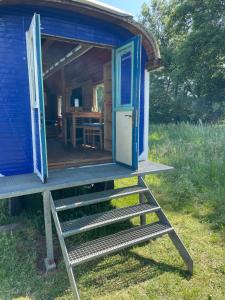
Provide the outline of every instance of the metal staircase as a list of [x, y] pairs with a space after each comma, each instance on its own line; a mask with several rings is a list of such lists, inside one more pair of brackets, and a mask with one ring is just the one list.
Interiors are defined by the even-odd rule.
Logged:
[[[162, 236], [167, 234], [170, 238], [186, 264], [190, 273], [193, 273], [193, 262], [190, 255], [168, 220], [160, 206], [145, 183], [142, 177], [138, 177], [138, 185], [130, 187], [104, 191], [100, 192], [57, 200], [53, 200], [51, 193], [50, 200], [51, 209], [66, 266], [72, 289], [74, 295], [74, 299], [78, 300], [80, 299], [73, 271], [73, 267], [83, 263], [118, 251]], [[108, 201], [134, 194], [139, 194], [140, 204], [124, 208], [117, 209], [113, 209], [109, 211], [90, 215], [64, 222], [60, 222], [59, 217], [59, 212]], [[74, 247], [68, 250], [65, 241], [68, 237], [111, 224], [124, 221], [132, 218], [140, 215], [141, 221], [141, 225], [90, 241]], [[155, 213], [158, 217], [159, 221], [151, 224], [146, 224], [146, 214]]]

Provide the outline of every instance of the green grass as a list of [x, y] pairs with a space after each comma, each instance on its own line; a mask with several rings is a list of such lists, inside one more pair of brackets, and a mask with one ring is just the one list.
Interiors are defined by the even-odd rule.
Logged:
[[[78, 267], [75, 272], [82, 299], [111, 300], [148, 300], [174, 300], [178, 299], [221, 300], [225, 299], [225, 183], [225, 126], [195, 126], [182, 124], [178, 125], [152, 126], [150, 140], [150, 159], [174, 166], [175, 170], [166, 174], [146, 176], [146, 180], [190, 252], [194, 260], [195, 271], [192, 277], [185, 271], [185, 267], [170, 240], [166, 237], [150, 243]], [[0, 299], [43, 300], [58, 299], [72, 300], [67, 276], [58, 246], [57, 237], [55, 240], [58, 264], [57, 270], [48, 275], [43, 273], [41, 264], [44, 256], [43, 218], [41, 207], [36, 207], [36, 209], [24, 214], [19, 219], [24, 225], [24, 229], [10, 235], [0, 235]], [[133, 196], [122, 200], [113, 201], [111, 205], [120, 207], [137, 202], [137, 198]], [[0, 216], [1, 223], [14, 222], [19, 218], [8, 218], [5, 205], [1, 203]], [[132, 180], [121, 180], [116, 183], [117, 187], [132, 184]], [[105, 233], [118, 229], [114, 226], [105, 229]], [[139, 223], [137, 217], [132, 223]], [[98, 235], [99, 231], [94, 232]]]

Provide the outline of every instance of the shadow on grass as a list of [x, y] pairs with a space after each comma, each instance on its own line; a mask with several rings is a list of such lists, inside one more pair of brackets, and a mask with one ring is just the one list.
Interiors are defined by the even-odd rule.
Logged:
[[[116, 290], [120, 290], [152, 279], [161, 275], [166, 272], [172, 272], [178, 274], [184, 278], [188, 280], [192, 277], [189, 272], [184, 270], [181, 270], [180, 267], [173, 266], [166, 263], [161, 262], [157, 262], [152, 259], [144, 257], [134, 252], [131, 249], [125, 253], [116, 256], [109, 257], [102, 265], [100, 260], [82, 266], [82, 273], [89, 272], [95, 272], [95, 276], [91, 277], [88, 276], [84, 279], [82, 279], [82, 275], [78, 275], [79, 280], [80, 279], [83, 289], [85, 289], [91, 286], [95, 289], [104, 290], [104, 293], [112, 292]], [[99, 285], [101, 281], [101, 286]]]
[[[165, 273], [173, 273], [178, 275], [189, 281], [191, 277], [190, 273], [178, 267], [162, 262], [158, 262], [150, 258], [144, 257], [136, 253], [130, 248], [129, 250], [120, 252], [119, 254], [110, 255], [105, 258], [101, 258], [79, 266], [74, 269], [75, 276], [82, 299], [90, 299], [97, 296], [103, 296], [118, 291], [133, 287], [136, 285], [143, 283], [158, 277]], [[53, 299], [64, 296], [68, 293], [68, 299], [70, 299], [68, 288], [70, 290], [69, 282], [65, 268], [61, 260], [59, 269], [49, 274], [46, 278], [48, 281], [52, 275], [54, 277], [50, 280], [54, 282], [54, 284], [50, 290], [45, 292], [37, 290], [31, 299], [37, 300], [44, 299]]]
[[[180, 276], [187, 280], [191, 279], [189, 273], [179, 267], [173, 266], [163, 262], [158, 262], [152, 259], [144, 257], [134, 252], [134, 251], [131, 247], [128, 251], [123, 251], [118, 254], [111, 255], [79, 266], [74, 269], [76, 279], [81, 296], [81, 299], [91, 299], [98, 296], [101, 297], [117, 291], [118, 292], [122, 290], [130, 288], [158, 277], [165, 273], [172, 273]], [[39, 300], [51, 300], [62, 297], [65, 299], [72, 299], [69, 283], [65, 267], [61, 259], [56, 270], [48, 274], [43, 274], [38, 276], [30, 282], [23, 283], [26, 287], [28, 299]], [[11, 288], [11, 299], [16, 299], [20, 297], [25, 297], [22, 287], [19, 290], [15, 291]], [[18, 276], [18, 280], [20, 280], [20, 276]], [[29, 299], [29, 294], [32, 295]], [[143, 246], [147, 244], [146, 242]]]

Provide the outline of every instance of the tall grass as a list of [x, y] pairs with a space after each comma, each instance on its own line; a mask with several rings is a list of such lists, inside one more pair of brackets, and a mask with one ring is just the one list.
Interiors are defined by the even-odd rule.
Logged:
[[163, 185], [167, 198], [163, 200], [165, 205], [169, 208], [191, 213], [205, 222], [210, 222], [215, 229], [225, 230], [225, 126], [197, 125], [183, 124], [177, 125], [153, 125], [150, 129], [150, 146], [149, 155], [151, 160], [161, 162], [172, 166], [176, 169], [169, 174], [161, 176], [161, 182]]
[[[76, 268], [75, 273], [82, 299], [111, 300], [115, 299], [132, 300], [178, 300], [182, 299], [191, 300], [200, 300], [204, 299], [223, 300], [225, 293], [224, 277], [225, 271], [224, 241], [220, 233], [224, 229], [225, 219], [225, 203], [224, 199], [225, 191], [224, 181], [225, 175], [225, 127], [213, 126], [197, 126], [186, 124], [178, 125], [159, 125], [151, 126], [149, 159], [174, 166], [175, 170], [166, 174], [146, 176], [148, 183], [190, 252], [194, 261], [194, 274], [191, 278], [184, 270], [184, 265], [169, 239], [165, 237], [149, 244], [142, 245], [99, 260], [93, 261]], [[28, 197], [27, 202], [33, 202], [34, 207], [29, 207], [19, 218], [25, 225], [22, 230], [11, 234], [0, 234], [0, 299], [23, 299], [32, 300], [61, 299], [68, 300], [72, 299], [68, 279], [55, 233], [54, 238], [57, 271], [51, 273], [47, 276], [43, 272], [43, 259], [46, 255], [45, 250], [43, 211], [41, 204], [41, 197], [37, 196]], [[96, 230], [77, 237], [72, 241], [78, 243], [118, 231], [117, 225], [122, 230], [133, 224], [139, 224], [140, 218], [134, 218], [131, 223], [124, 222]], [[112, 206], [121, 207], [137, 204], [138, 199], [136, 195], [112, 201]], [[125, 179], [116, 181], [116, 187], [135, 184], [136, 179]], [[4, 204], [0, 209], [0, 221], [7, 222], [7, 209]], [[92, 213], [110, 208], [100, 205]], [[61, 192], [57, 192], [56, 197], [62, 197]], [[148, 216], [148, 220], [153, 221], [152, 216]], [[69, 190], [72, 194], [78, 191]]]

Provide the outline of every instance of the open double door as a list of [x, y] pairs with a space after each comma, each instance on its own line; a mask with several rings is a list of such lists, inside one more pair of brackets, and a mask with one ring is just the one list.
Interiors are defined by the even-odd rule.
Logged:
[[[138, 163], [139, 139], [138, 135], [139, 129], [139, 114], [141, 69], [140, 71], [141, 59], [141, 36], [136, 36], [120, 47], [113, 50], [112, 62], [113, 70], [112, 78], [113, 88], [113, 157], [114, 161], [135, 169], [138, 169]], [[31, 115], [33, 143], [33, 153], [34, 171], [40, 178], [42, 182], [46, 182], [48, 175], [46, 136], [45, 122], [44, 99], [42, 65], [40, 15], [34, 14], [30, 27], [26, 34], [30, 93]]]
[[32, 131], [33, 151], [33, 155], [34, 171], [40, 178], [42, 182], [46, 182], [48, 175], [47, 151], [46, 140], [45, 118], [44, 103], [44, 91], [43, 87], [42, 66], [41, 40], [40, 23], [40, 15], [36, 14], [33, 17], [30, 27], [26, 34], [27, 50], [28, 69], [29, 75], [30, 99], [31, 113]]

